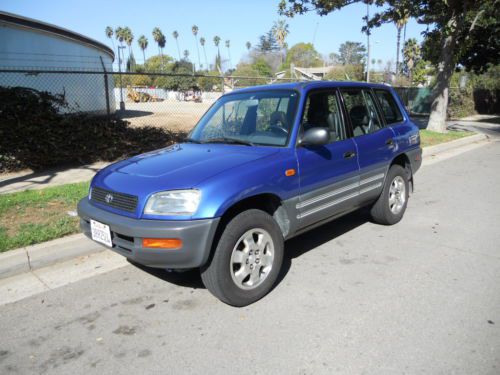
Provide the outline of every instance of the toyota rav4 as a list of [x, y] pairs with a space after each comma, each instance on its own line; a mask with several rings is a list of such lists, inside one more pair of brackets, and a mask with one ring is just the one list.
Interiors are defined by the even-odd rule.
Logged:
[[204, 286], [223, 302], [236, 306], [248, 305], [268, 293], [277, 279], [284, 253], [284, 242], [292, 237], [367, 205], [375, 222], [389, 226], [400, 221], [406, 209], [414, 175], [421, 163], [419, 129], [411, 120], [395, 91], [387, 85], [344, 82], [309, 82], [269, 85], [238, 90], [221, 96], [202, 117], [186, 139], [181, 143], [114, 163], [98, 172], [92, 180], [89, 194], [78, 205], [81, 229], [87, 236], [135, 262], [146, 266], [177, 270], [199, 268]]

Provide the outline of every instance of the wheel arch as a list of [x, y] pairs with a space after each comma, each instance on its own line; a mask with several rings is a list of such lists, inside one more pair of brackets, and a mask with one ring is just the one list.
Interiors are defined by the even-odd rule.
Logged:
[[389, 166], [389, 168], [393, 166], [394, 165], [399, 165], [406, 170], [408, 180], [411, 186], [411, 191], [413, 191], [413, 173], [412, 171], [410, 159], [407, 154], [403, 152], [398, 155], [394, 157]]
[[214, 237], [212, 241], [210, 254], [206, 264], [210, 264], [212, 258], [218, 243], [226, 226], [234, 217], [243, 212], [250, 209], [259, 209], [271, 215], [276, 221], [282, 232], [283, 238], [287, 237], [291, 230], [291, 218], [282, 200], [278, 195], [271, 193], [260, 193], [255, 195], [244, 198], [234, 203], [224, 211], [218, 224]]

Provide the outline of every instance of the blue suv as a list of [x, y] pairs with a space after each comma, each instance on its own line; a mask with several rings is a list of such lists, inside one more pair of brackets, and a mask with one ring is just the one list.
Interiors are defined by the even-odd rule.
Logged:
[[173, 269], [200, 268], [204, 286], [223, 302], [236, 306], [245, 306], [263, 297], [275, 283], [282, 263], [285, 240], [354, 210], [368, 205], [374, 222], [390, 225], [400, 221], [406, 209], [414, 174], [421, 166], [421, 151], [418, 127], [412, 122], [395, 91], [386, 85], [324, 81], [318, 82], [279, 84], [242, 89], [222, 96], [203, 116], [187, 138], [181, 143], [115, 163], [98, 172], [92, 180], [88, 197], [81, 200], [78, 206], [81, 228], [87, 236], [135, 262], [146, 266]]

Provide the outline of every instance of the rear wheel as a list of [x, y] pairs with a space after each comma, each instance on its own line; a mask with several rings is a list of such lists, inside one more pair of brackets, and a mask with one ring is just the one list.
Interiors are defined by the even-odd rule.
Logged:
[[272, 217], [263, 211], [252, 209], [239, 214], [230, 221], [221, 236], [212, 259], [208, 265], [201, 272], [202, 281], [209, 291], [225, 303], [235, 306], [245, 306], [254, 302], [261, 298], [269, 292], [277, 279], [283, 259], [283, 238], [280, 228]]
[[395, 224], [401, 220], [403, 216], [407, 206], [409, 195], [409, 184], [406, 170], [399, 165], [392, 165], [389, 170], [386, 177], [386, 181], [382, 192], [378, 199], [372, 207], [371, 210], [371, 215], [374, 221], [380, 224], [389, 225]]

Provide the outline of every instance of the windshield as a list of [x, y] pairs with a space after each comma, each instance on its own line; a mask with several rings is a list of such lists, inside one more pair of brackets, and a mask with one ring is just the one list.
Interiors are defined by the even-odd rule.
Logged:
[[221, 143], [254, 145], [285, 146], [292, 129], [298, 98], [298, 93], [291, 90], [268, 91], [254, 92], [227, 95], [220, 98], [200, 120], [189, 136], [188, 140], [193, 142], [208, 143]]

